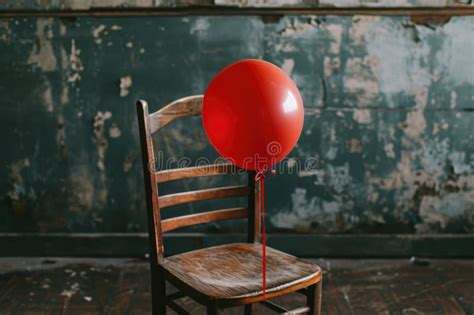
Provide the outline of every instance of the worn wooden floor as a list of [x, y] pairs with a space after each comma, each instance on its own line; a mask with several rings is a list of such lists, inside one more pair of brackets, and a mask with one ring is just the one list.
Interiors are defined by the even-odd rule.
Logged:
[[[147, 262], [129, 259], [79, 259], [1, 258], [0, 263], [0, 314], [150, 314], [150, 294]], [[431, 260], [417, 265], [407, 260], [315, 260], [324, 268], [323, 314], [394, 314], [411, 315], [428, 314], [474, 314], [474, 260]], [[293, 295], [278, 300], [284, 305], [295, 308], [304, 304], [303, 296]], [[190, 299], [184, 298], [181, 304], [194, 314], [204, 314], [205, 310]], [[227, 314], [243, 314], [242, 308], [227, 309]], [[256, 314], [272, 314], [264, 308], [258, 305]]]

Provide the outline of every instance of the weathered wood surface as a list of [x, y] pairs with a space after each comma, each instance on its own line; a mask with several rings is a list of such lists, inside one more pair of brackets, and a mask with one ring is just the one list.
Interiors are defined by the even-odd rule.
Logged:
[[[150, 262], [154, 265], [163, 259], [164, 251], [164, 247], [162, 234], [161, 215], [159, 206], [158, 189], [157, 182], [154, 169], [150, 169], [151, 161], [153, 161], [155, 156], [155, 151], [150, 134], [151, 130], [148, 105], [146, 101], [139, 100], [136, 102], [138, 129], [140, 142], [143, 174], [146, 205], [147, 222], [149, 239], [149, 250], [151, 257]], [[151, 278], [155, 278], [153, 274]], [[153, 269], [152, 274], [155, 272]]]
[[[226, 304], [239, 303], [243, 300], [249, 302], [262, 298], [261, 267], [262, 259], [260, 244], [253, 243], [249, 244], [243, 243], [235, 243], [194, 251], [166, 258], [163, 264], [163, 268], [186, 285], [202, 294]], [[268, 298], [285, 294], [294, 291], [296, 287], [303, 288], [320, 281], [321, 276], [321, 270], [318, 266], [282, 252], [267, 247], [267, 294]]]
[[201, 94], [196, 96], [190, 96], [179, 99], [165, 106], [159, 110], [155, 112], [150, 114], [150, 128], [151, 134], [156, 132], [170, 123], [174, 120], [185, 117], [190, 116], [196, 116], [201, 114], [202, 105], [203, 97]]
[[189, 202], [204, 200], [225, 198], [238, 197], [245, 197], [249, 194], [249, 190], [247, 186], [228, 186], [230, 187], [213, 188], [198, 190], [172, 194], [163, 195], [158, 198], [160, 208], [163, 208]]
[[248, 214], [247, 208], [229, 208], [231, 209], [226, 209], [209, 211], [205, 212], [186, 215], [174, 218], [167, 219], [162, 221], [162, 229], [163, 233], [177, 229], [183, 227], [192, 225], [224, 220], [242, 219], [247, 218]]
[[[158, 184], [159, 183], [167, 182], [175, 180], [211, 176], [233, 173], [237, 173], [239, 170], [235, 165], [228, 163], [223, 163], [221, 164], [205, 165], [186, 168], [173, 169], [158, 171], [156, 174]], [[239, 171], [242, 172], [242, 170]]]
[[[128, 259], [86, 259], [2, 258], [0, 262], [0, 309], [3, 315], [30, 314], [104, 314], [151, 314], [149, 267], [147, 262]], [[312, 260], [322, 266], [325, 278], [323, 288], [323, 314], [332, 315], [417, 314], [458, 315], [471, 315], [474, 311], [474, 260], [430, 260], [428, 266], [415, 265], [406, 260]], [[294, 309], [305, 303], [305, 296], [297, 294], [273, 300], [288, 309]], [[188, 298], [175, 300], [194, 315], [205, 314], [206, 309]], [[268, 315], [275, 313], [258, 304], [255, 307], [255, 314]], [[243, 314], [243, 307], [226, 309], [225, 314]], [[173, 311], [168, 308], [169, 314], [174, 315]], [[168, 290], [172, 292], [173, 288], [169, 285]]]

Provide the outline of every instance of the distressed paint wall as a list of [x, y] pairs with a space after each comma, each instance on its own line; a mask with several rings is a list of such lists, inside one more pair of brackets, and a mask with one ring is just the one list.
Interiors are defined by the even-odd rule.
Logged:
[[[210, 80], [225, 65], [242, 58], [262, 58], [279, 65], [292, 76], [302, 93], [306, 108], [305, 126], [301, 140], [292, 154], [285, 174], [271, 178], [267, 186], [270, 230], [358, 233], [474, 233], [474, 150], [472, 129], [474, 120], [474, 17], [454, 17], [445, 25], [415, 25], [406, 17], [350, 16], [289, 16], [270, 21], [255, 16], [238, 17], [56, 18], [0, 18], [0, 136], [4, 145], [0, 157], [0, 232], [134, 232], [146, 229], [140, 158], [134, 103], [137, 98], [147, 99], [154, 109], [177, 97], [202, 93]], [[165, 158], [187, 156], [194, 162], [199, 156], [218, 157], [205, 138], [199, 118], [169, 126], [158, 141]], [[217, 179], [178, 184], [161, 190], [165, 192], [192, 188], [196, 183], [210, 187], [223, 181]], [[318, 165], [309, 170], [294, 171], [295, 160], [318, 157]], [[240, 224], [224, 223], [199, 228], [207, 231], [236, 230]], [[218, 205], [203, 202], [188, 208], [176, 209], [177, 213], [205, 210]]]
[[28, 10], [84, 10], [109, 8], [121, 9], [140, 8], [170, 8], [194, 6], [209, 7], [217, 6], [245, 8], [274, 8], [285, 7], [308, 8], [413, 8], [436, 8], [468, 6], [472, 5], [471, 0], [361, 0], [258, 0], [79, 0], [59, 0], [51, 1], [29, 0], [4, 0], [0, 5], [0, 9], [4, 9], [9, 10], [13, 9]]

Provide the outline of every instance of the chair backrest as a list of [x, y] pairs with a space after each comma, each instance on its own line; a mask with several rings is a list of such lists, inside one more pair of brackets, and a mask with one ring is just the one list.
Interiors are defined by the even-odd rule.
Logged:
[[[148, 108], [147, 102], [142, 100], [137, 101], [137, 109], [145, 186], [150, 244], [150, 257], [151, 263], [161, 263], [164, 256], [163, 233], [187, 226], [221, 220], [242, 219], [247, 218], [248, 224], [248, 242], [260, 242], [260, 193], [254, 179], [256, 173], [248, 172], [248, 185], [240, 186], [232, 186], [190, 191], [159, 196], [158, 189], [158, 184], [176, 180], [235, 173], [237, 168], [231, 164], [217, 164], [184, 168], [156, 171], [154, 149], [152, 136], [174, 120], [185, 117], [200, 115], [202, 107], [203, 95], [187, 97], [174, 101], [157, 111], [150, 114]], [[184, 203], [213, 199], [229, 198], [232, 197], [248, 197], [248, 208], [231, 208], [175, 217], [161, 221], [160, 209]]]

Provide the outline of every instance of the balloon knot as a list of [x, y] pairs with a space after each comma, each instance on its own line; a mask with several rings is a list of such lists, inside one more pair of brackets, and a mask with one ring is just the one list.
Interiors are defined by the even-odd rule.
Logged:
[[271, 175], [275, 175], [276, 174], [276, 170], [274, 169], [268, 170], [268, 168], [265, 168], [265, 169], [258, 171], [255, 176], [255, 181], [257, 182], [265, 178], [265, 174], [269, 172]]
[[262, 171], [258, 171], [255, 176], [255, 180], [256, 182], [260, 181], [260, 180], [265, 178], [265, 170], [260, 170]]

